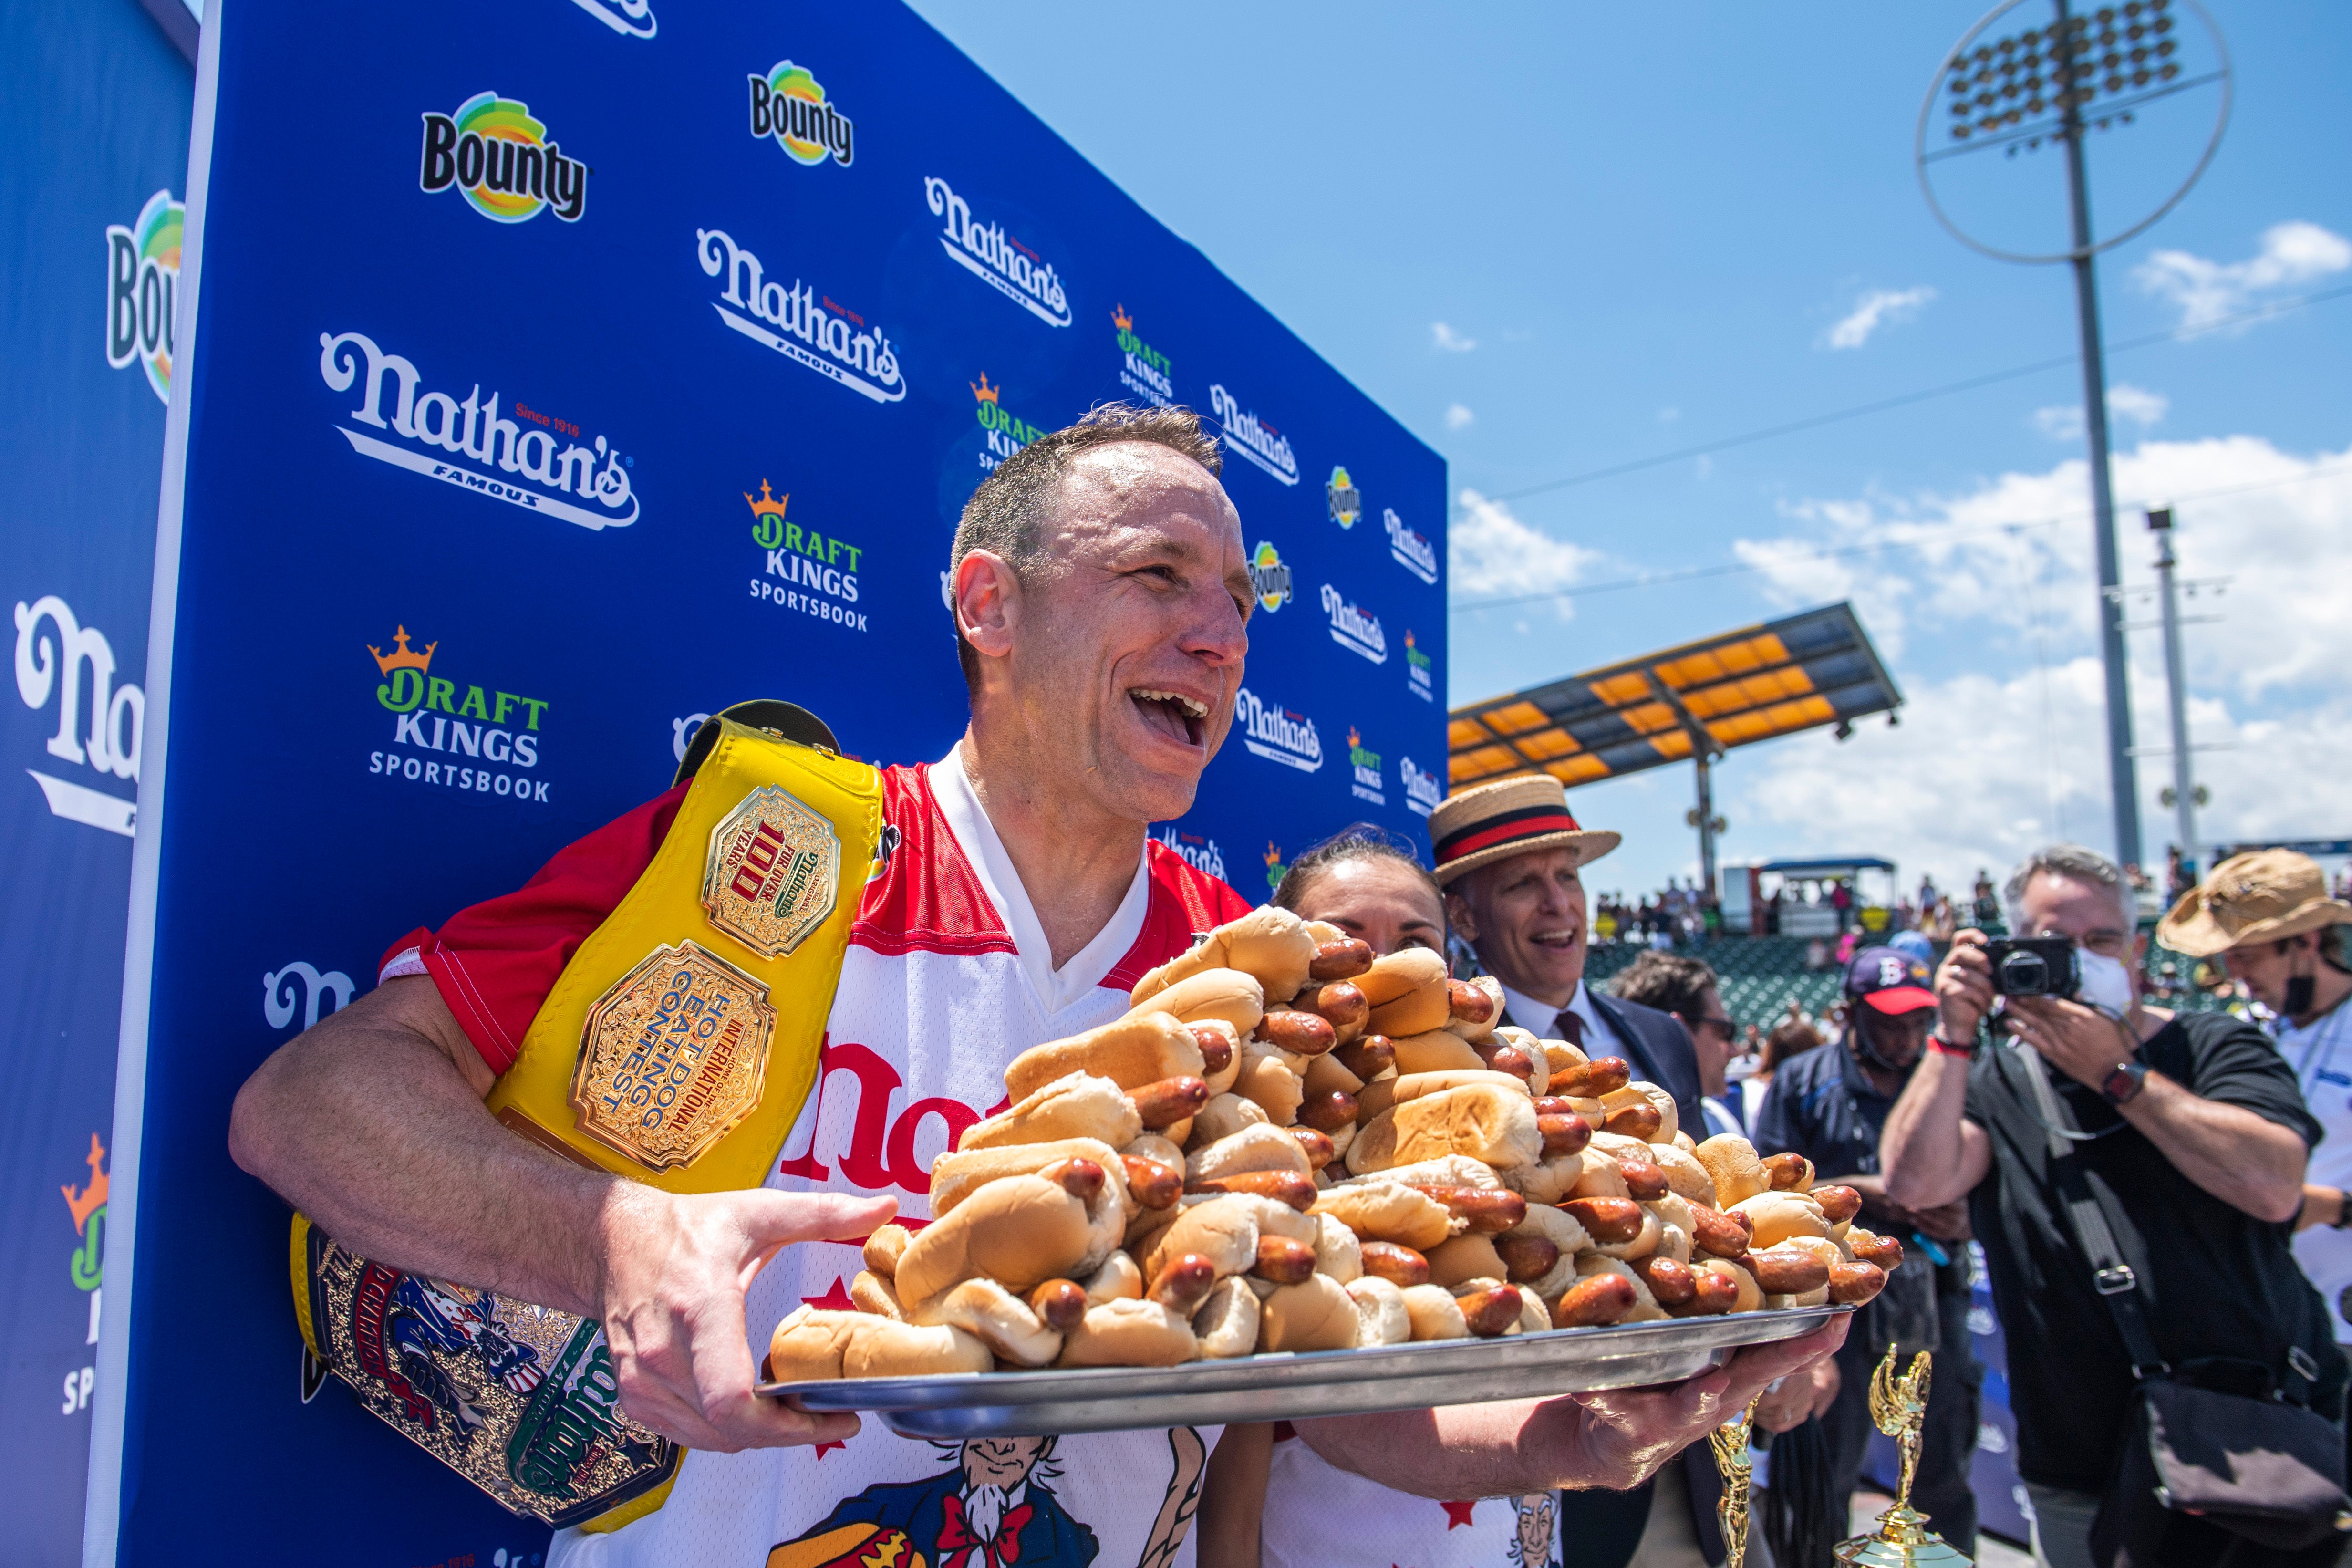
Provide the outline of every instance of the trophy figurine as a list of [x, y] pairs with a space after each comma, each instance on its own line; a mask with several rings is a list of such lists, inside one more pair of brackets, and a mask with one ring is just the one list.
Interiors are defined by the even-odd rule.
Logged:
[[1719, 1523], [1726, 1548], [1725, 1568], [1743, 1568], [1748, 1532], [1751, 1468], [1749, 1454], [1750, 1436], [1757, 1402], [1753, 1400], [1738, 1415], [1710, 1433], [1708, 1440], [1724, 1483], [1717, 1508]]
[[1879, 1431], [1897, 1441], [1901, 1460], [1899, 1485], [1893, 1505], [1882, 1515], [1876, 1532], [1841, 1542], [1833, 1550], [1838, 1562], [1864, 1568], [1969, 1568], [1971, 1560], [1925, 1527], [1927, 1517], [1912, 1509], [1909, 1502], [1920, 1452], [1929, 1384], [1930, 1354], [1923, 1350], [1916, 1354], [1908, 1372], [1897, 1376], [1898, 1349], [1893, 1343], [1874, 1372], [1869, 1391], [1870, 1414]]

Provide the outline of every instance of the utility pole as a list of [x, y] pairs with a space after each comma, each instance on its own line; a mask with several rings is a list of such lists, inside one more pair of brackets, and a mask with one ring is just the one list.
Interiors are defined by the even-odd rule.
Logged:
[[1694, 749], [1696, 795], [1696, 824], [1698, 833], [1701, 865], [1701, 887], [1704, 896], [1716, 895], [1717, 870], [1717, 824], [1711, 796], [1711, 766], [1709, 753], [1704, 749]]
[[2147, 524], [2158, 540], [2158, 552], [2156, 562], [2168, 685], [2173, 780], [2172, 790], [2178, 840], [2186, 875], [2193, 879], [2200, 869], [2195, 811], [2196, 805], [2187, 712], [2187, 689], [2175, 572], [2177, 562], [2172, 544], [2173, 516], [2169, 509], [2147, 510]]

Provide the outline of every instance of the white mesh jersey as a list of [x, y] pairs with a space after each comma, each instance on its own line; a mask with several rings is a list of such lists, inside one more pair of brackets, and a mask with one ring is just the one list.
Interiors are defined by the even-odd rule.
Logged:
[[1552, 1491], [1472, 1500], [1442, 1501], [1409, 1495], [1328, 1464], [1280, 1422], [1276, 1427], [1262, 1531], [1261, 1558], [1264, 1568], [1323, 1568], [1334, 1564], [1396, 1565], [1400, 1568], [1559, 1568], [1559, 1493]]
[[[767, 1187], [896, 1196], [902, 1219], [928, 1218], [928, 1167], [966, 1127], [1005, 1101], [1002, 1069], [1021, 1050], [1118, 1017], [1142, 973], [1189, 947], [1193, 934], [1246, 910], [1239, 896], [1155, 842], [1147, 845], [1133, 888], [1102, 934], [1056, 973], [1026, 893], [953, 754], [936, 765], [886, 771], [885, 819], [897, 837], [883, 873], [866, 888], [828, 1022], [817, 1080]], [[1215, 1427], [933, 1444], [899, 1438], [872, 1417], [848, 1444], [734, 1454], [688, 1453], [667, 1503], [657, 1512], [609, 1534], [558, 1533], [551, 1568], [1171, 1568], [1194, 1561], [1189, 1531]], [[847, 1283], [862, 1265], [856, 1244], [814, 1243], [787, 1248], [757, 1279], [747, 1298], [747, 1327], [758, 1355], [773, 1324], [803, 1302], [848, 1309]]]

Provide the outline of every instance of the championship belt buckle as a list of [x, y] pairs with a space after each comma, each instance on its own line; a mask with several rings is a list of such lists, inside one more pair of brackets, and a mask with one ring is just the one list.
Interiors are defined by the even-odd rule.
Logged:
[[732, 1131], [760, 1102], [776, 1016], [765, 984], [690, 940], [657, 947], [618, 980], [590, 1009], [570, 1091], [580, 1132], [656, 1173], [690, 1165]]

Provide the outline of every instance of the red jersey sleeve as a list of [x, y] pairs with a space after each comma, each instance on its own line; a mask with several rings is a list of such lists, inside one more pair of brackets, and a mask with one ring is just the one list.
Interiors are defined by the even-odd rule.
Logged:
[[522, 888], [457, 911], [436, 932], [421, 929], [399, 939], [385, 954], [385, 963], [412, 947], [473, 1046], [495, 1074], [506, 1071], [518, 1059], [520, 1045], [544, 1000], [579, 945], [603, 922], [639, 879], [666, 837], [689, 786], [684, 783], [563, 847]]

